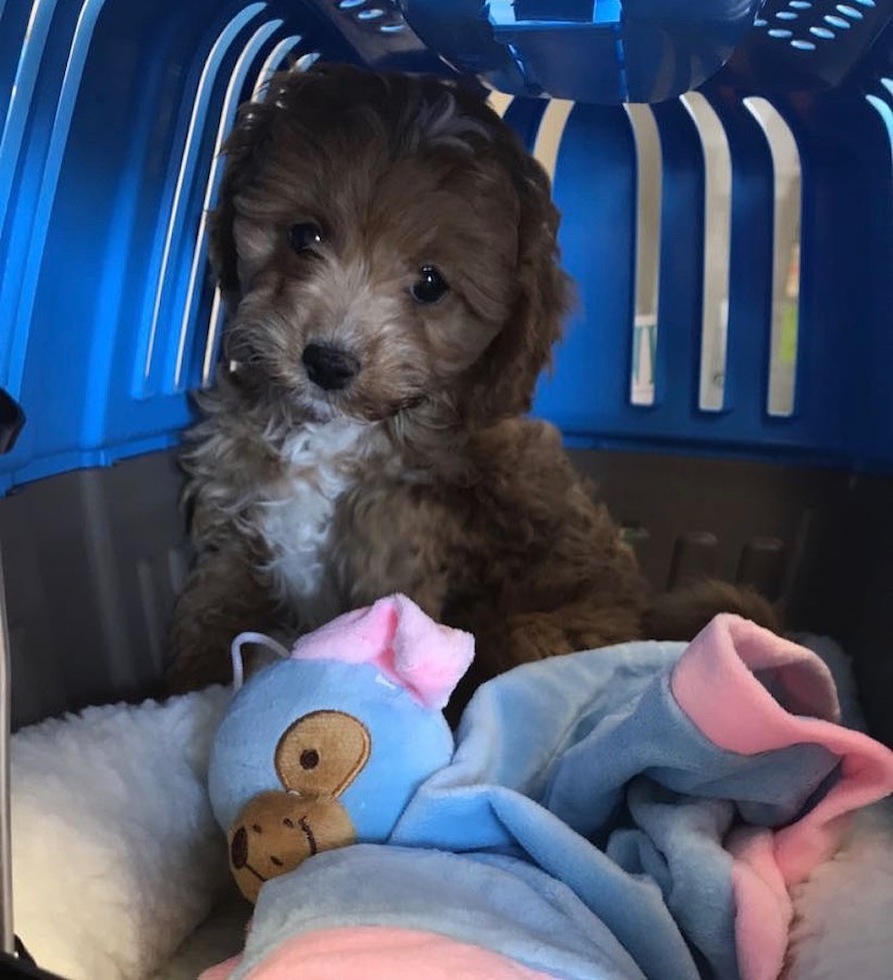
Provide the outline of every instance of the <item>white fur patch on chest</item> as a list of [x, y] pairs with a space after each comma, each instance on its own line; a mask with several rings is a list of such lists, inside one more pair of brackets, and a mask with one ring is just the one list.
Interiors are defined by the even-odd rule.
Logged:
[[319, 625], [341, 611], [327, 560], [331, 522], [339, 498], [356, 484], [358, 474], [379, 440], [378, 427], [366, 423], [339, 420], [321, 424], [307, 424], [288, 439], [281, 452], [288, 467], [287, 475], [264, 490], [259, 503], [260, 527], [271, 556], [266, 569], [280, 598], [291, 604], [298, 619], [306, 626]]

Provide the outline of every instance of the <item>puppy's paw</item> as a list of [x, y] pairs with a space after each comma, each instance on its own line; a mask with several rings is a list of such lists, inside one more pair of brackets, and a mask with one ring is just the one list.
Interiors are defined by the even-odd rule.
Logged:
[[749, 588], [715, 580], [705, 580], [654, 596], [643, 616], [643, 635], [650, 639], [691, 641], [718, 613], [734, 613], [776, 632], [780, 632], [782, 626], [779, 614], [763, 596]]

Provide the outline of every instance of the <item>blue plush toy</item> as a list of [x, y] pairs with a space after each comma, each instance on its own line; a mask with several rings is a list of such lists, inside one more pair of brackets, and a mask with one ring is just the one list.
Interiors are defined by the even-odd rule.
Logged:
[[[317, 852], [357, 842], [384, 842], [417, 788], [426, 778], [449, 763], [455, 749], [452, 734], [440, 710], [472, 661], [474, 647], [471, 635], [436, 624], [406, 597], [398, 595], [377, 601], [372, 607], [342, 616], [299, 640], [290, 653], [258, 634], [242, 634], [232, 644], [237, 692], [218, 731], [211, 753], [209, 788], [214, 815], [228, 834], [230, 865], [243, 895], [254, 902], [264, 881], [286, 873]], [[241, 645], [257, 641], [278, 650], [282, 659], [263, 669], [241, 686]]]

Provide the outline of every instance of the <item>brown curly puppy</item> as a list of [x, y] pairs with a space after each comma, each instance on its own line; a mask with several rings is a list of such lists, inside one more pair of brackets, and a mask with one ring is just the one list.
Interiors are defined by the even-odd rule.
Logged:
[[177, 609], [171, 684], [180, 690], [228, 678], [228, 643], [246, 627], [293, 635], [390, 592], [405, 592], [437, 619], [477, 634], [476, 682], [524, 661], [641, 636], [646, 591], [635, 561], [603, 507], [593, 502], [550, 426], [523, 417], [562, 324], [572, 291], [557, 262], [558, 214], [551, 201], [549, 179], [506, 124], [474, 95], [441, 80], [368, 72], [340, 66], [275, 76], [263, 102], [246, 105], [226, 149], [227, 165], [211, 227], [211, 255], [231, 313], [225, 337], [227, 367], [199, 402], [207, 418], [194, 429], [186, 458], [197, 565]]

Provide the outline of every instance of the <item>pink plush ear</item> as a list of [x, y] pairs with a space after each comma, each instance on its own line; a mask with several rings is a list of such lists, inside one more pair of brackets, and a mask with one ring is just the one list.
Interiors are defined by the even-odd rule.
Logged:
[[453, 690], [468, 669], [474, 657], [474, 639], [471, 634], [436, 623], [414, 603], [403, 595], [392, 596], [397, 616], [397, 626], [392, 642], [394, 672], [403, 684], [427, 707], [441, 709], [446, 705]]
[[474, 656], [474, 639], [470, 634], [438, 624], [405, 596], [397, 594], [377, 601], [370, 607], [345, 614], [298, 640], [292, 651], [291, 658], [303, 660], [333, 660], [350, 663], [373, 663], [388, 678], [407, 689], [421, 704], [432, 709], [443, 709], [456, 685], [468, 668]]

